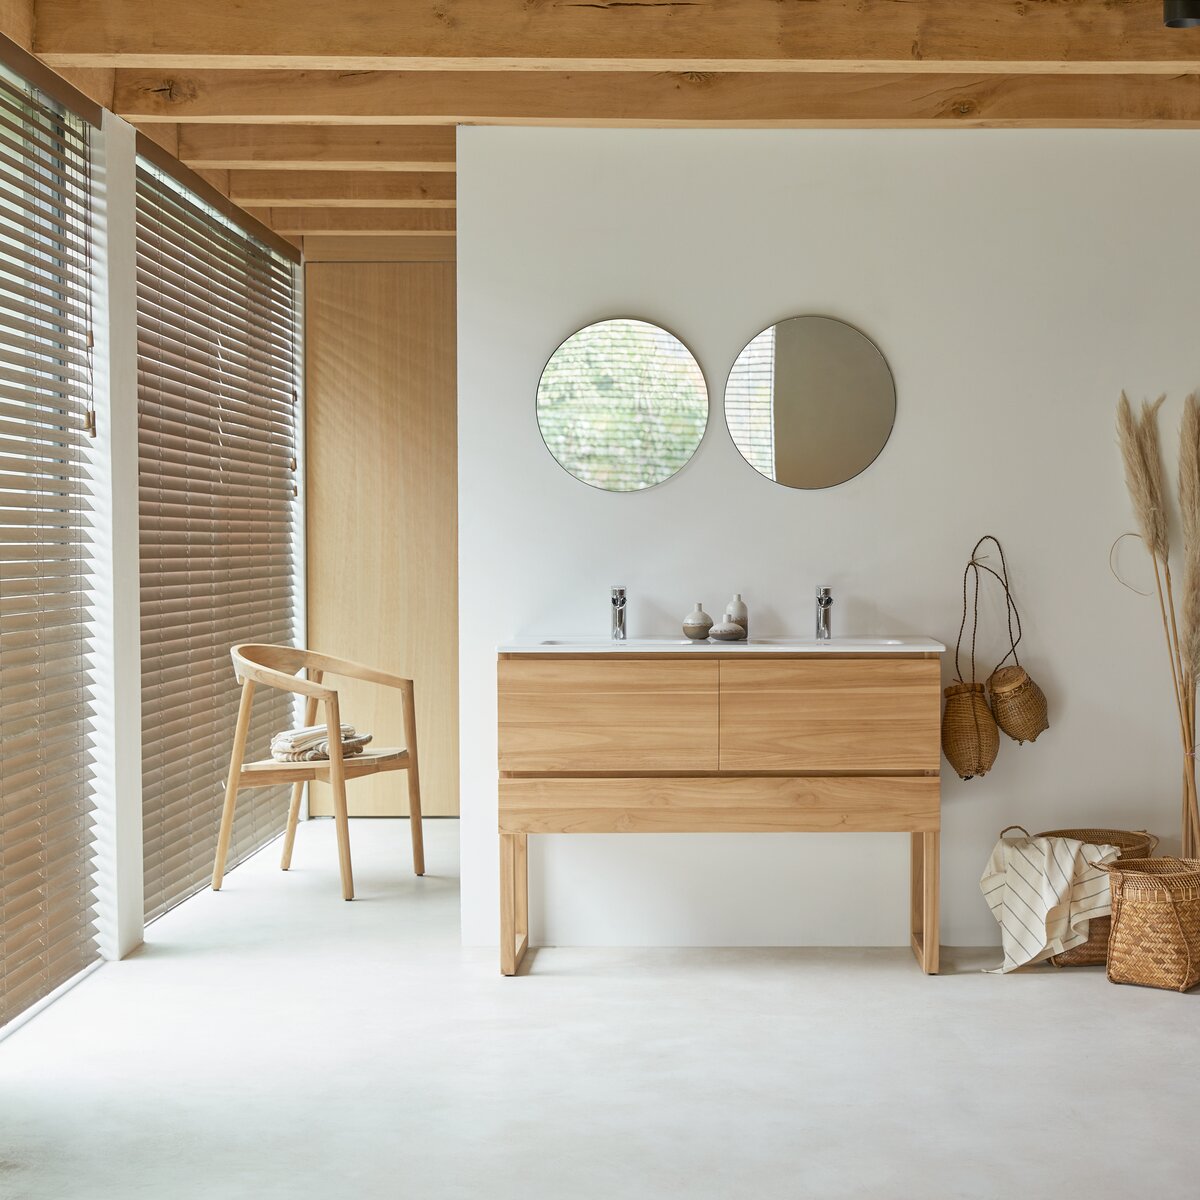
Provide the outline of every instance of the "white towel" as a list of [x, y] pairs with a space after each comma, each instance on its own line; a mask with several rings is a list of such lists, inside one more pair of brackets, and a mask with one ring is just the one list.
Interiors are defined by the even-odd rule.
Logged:
[[1005, 964], [996, 970], [1006, 973], [1081, 945], [1087, 940], [1090, 920], [1112, 912], [1107, 874], [1089, 864], [1114, 862], [1121, 854], [1116, 846], [1087, 844], [1073, 839], [1022, 836], [997, 842], [979, 884], [1001, 930]]

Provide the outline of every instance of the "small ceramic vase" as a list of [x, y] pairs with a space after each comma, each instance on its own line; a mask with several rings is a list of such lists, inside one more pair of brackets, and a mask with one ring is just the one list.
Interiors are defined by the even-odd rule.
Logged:
[[726, 617], [739, 624], [743, 629], [744, 633], [748, 638], [748, 611], [740, 593], [737, 593], [727, 606]]
[[710, 631], [709, 636], [714, 639], [724, 641], [738, 641], [746, 639], [746, 632], [742, 625], [734, 620], [731, 612], [726, 612], [723, 621], [713, 626]]
[[684, 618], [682, 628], [686, 637], [692, 640], [706, 640], [713, 625], [713, 620], [703, 609], [701, 602], [696, 602], [695, 609]]

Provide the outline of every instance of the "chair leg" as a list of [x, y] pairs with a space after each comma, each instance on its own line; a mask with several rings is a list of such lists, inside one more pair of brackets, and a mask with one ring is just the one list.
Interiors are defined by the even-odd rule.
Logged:
[[[303, 787], [303, 782], [297, 782], [293, 788], [281, 861], [281, 869], [287, 871], [290, 867], [297, 827]], [[316, 698], [311, 697], [306, 700], [304, 722], [305, 726], [311, 726], [315, 723], [318, 703]], [[324, 672], [313, 669], [310, 676], [314, 683], [322, 683]]]
[[403, 700], [406, 746], [409, 756], [409, 765], [407, 770], [413, 865], [415, 875], [423, 877], [425, 870], [417, 743], [414, 690], [411, 683], [403, 689]]
[[419, 782], [415, 762], [410, 768], [408, 773], [409, 807], [414, 875], [421, 876], [425, 875], [425, 864], [423, 846], [423, 830]]
[[225, 797], [219, 831], [212, 883], [213, 891], [219, 891], [222, 885], [231, 837], [238, 793], [240, 775], [244, 758], [255, 684], [247, 679], [243, 684], [232, 750]]
[[290, 868], [296, 833], [303, 790], [303, 782], [297, 782], [293, 786], [281, 859], [281, 869], [286, 871]]
[[330, 763], [329, 782], [332, 790], [343, 898], [348, 901], [353, 900], [354, 894], [349, 838], [348, 819], [344, 769], [340, 737], [340, 716], [337, 698], [335, 696], [326, 702], [327, 728], [329, 741]]

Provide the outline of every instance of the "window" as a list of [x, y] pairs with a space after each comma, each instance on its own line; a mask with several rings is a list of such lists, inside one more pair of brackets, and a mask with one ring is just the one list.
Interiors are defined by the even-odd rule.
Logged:
[[[211, 874], [238, 699], [229, 651], [236, 641], [294, 642], [297, 605], [296, 554], [296, 300], [294, 266], [237, 228], [143, 160], [137, 170], [137, 290], [143, 734], [143, 792], [146, 918], [151, 919], [202, 887]], [[290, 789], [283, 787], [243, 792], [230, 850], [235, 863], [275, 836], [283, 827]], [[270, 734], [295, 723], [288, 696], [263, 689], [256, 698], [249, 747], [265, 753]]]
[[89, 432], [93, 430], [91, 336], [92, 263], [88, 125], [3, 70], [0, 74], [0, 1025], [54, 990], [98, 957], [94, 923], [93, 816], [89, 635], [92, 552]]

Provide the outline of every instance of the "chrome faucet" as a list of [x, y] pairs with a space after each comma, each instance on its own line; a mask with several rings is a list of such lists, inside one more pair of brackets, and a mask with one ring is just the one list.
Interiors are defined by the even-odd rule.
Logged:
[[819, 586], [816, 590], [816, 628], [815, 635], [817, 640], [831, 640], [831, 611], [833, 600], [831, 588], [827, 586]]
[[611, 638], [615, 641], [621, 641], [626, 640], [626, 591], [624, 587], [612, 586], [611, 591]]

